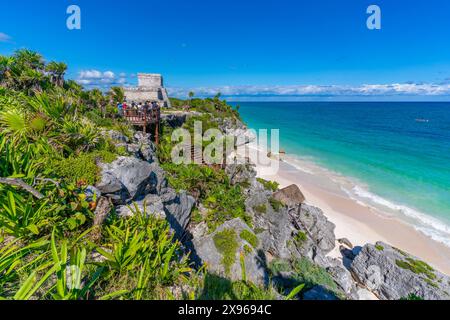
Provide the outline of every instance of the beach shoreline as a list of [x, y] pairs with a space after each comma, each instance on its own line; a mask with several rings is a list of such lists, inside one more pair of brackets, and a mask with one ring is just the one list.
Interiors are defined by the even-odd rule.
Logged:
[[[411, 225], [387, 213], [359, 202], [348, 195], [332, 187], [332, 176], [328, 182], [326, 175], [318, 175], [308, 170], [303, 170], [285, 161], [267, 157], [267, 151], [259, 150], [250, 143], [250, 161], [255, 164], [258, 177], [268, 180], [279, 182], [281, 188], [294, 184], [298, 185], [305, 197], [307, 204], [320, 208], [328, 219], [336, 226], [335, 233], [336, 239], [345, 238], [349, 239], [354, 246], [363, 246], [368, 243], [374, 243], [378, 241], [382, 241], [399, 248], [423, 260], [441, 272], [450, 275], [450, 247], [432, 239], [416, 229]], [[336, 248], [329, 255], [336, 258], [342, 257], [339, 251], [339, 244], [336, 242]], [[278, 170], [274, 172], [273, 168], [279, 166]]]

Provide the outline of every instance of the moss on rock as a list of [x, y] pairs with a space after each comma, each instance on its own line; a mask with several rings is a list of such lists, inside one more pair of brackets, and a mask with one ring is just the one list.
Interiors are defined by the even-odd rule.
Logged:
[[226, 274], [229, 274], [232, 266], [236, 260], [236, 253], [239, 246], [237, 239], [237, 235], [235, 231], [231, 229], [226, 229], [222, 231], [215, 234], [213, 238], [215, 246], [216, 246], [217, 250], [221, 253], [223, 258], [222, 261]]

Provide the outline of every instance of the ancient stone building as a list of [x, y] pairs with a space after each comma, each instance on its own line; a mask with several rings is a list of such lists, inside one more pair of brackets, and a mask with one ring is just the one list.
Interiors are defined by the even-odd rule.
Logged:
[[125, 97], [129, 105], [134, 101], [136, 103], [148, 101], [155, 101], [162, 107], [171, 107], [167, 92], [163, 84], [163, 79], [160, 74], [156, 74], [138, 73], [138, 87], [130, 87], [124, 88]]

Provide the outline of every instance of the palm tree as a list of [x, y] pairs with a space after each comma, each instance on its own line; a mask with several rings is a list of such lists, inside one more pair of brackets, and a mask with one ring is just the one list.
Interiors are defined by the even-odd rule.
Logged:
[[29, 95], [30, 94], [35, 91], [40, 92], [42, 91], [42, 85], [44, 80], [44, 76], [43, 73], [37, 70], [29, 68], [25, 68], [18, 77], [17, 80], [19, 84], [19, 87], [23, 90], [27, 90]]
[[1, 84], [6, 87], [9, 87], [11, 84], [12, 78], [11, 80], [12, 74], [11, 69], [14, 63], [15, 63], [15, 59], [14, 57], [0, 56], [0, 84]]
[[67, 65], [64, 63], [60, 63], [52, 61], [52, 62], [48, 63], [46, 67], [46, 72], [50, 73], [50, 77], [51, 81], [54, 85], [62, 87], [64, 84], [64, 76], [67, 70]]
[[107, 101], [102, 92], [102, 91], [96, 88], [96, 89], [91, 90], [89, 93], [89, 98], [94, 108], [96, 107], [98, 108], [99, 106], [104, 118], [106, 115], [106, 111]]
[[192, 104], [192, 99], [194, 96], [195, 95], [193, 91], [191, 91], [188, 93], [189, 99], [189, 106], [193, 105]]
[[108, 95], [110, 98], [111, 103], [115, 104], [120, 103], [121, 103], [125, 100], [125, 96], [124, 89], [121, 87], [111, 87], [109, 93], [108, 91]]
[[23, 67], [27, 67], [32, 69], [34, 70], [38, 70], [42, 71], [44, 68], [45, 64], [43, 58], [39, 53], [30, 50], [24, 49], [22, 49], [15, 52], [14, 57], [16, 61], [17, 64]]

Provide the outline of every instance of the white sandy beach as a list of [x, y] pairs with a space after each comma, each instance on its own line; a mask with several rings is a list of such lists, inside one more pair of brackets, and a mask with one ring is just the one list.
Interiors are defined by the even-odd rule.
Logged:
[[[256, 151], [260, 161], [255, 161], [251, 155], [252, 162], [257, 163], [256, 169], [259, 177], [269, 180], [276, 181], [283, 187], [293, 184], [297, 184], [305, 196], [308, 204], [321, 208], [329, 220], [336, 225], [335, 233], [337, 239], [346, 237], [356, 246], [362, 246], [367, 243], [374, 243], [378, 241], [382, 241], [408, 252], [425, 261], [442, 272], [450, 275], [450, 248], [441, 243], [433, 240], [410, 225], [391, 215], [360, 203], [352, 199], [333, 184], [333, 177], [325, 175], [318, 175], [311, 171], [296, 167], [286, 162], [267, 158], [267, 152]], [[279, 162], [279, 170], [275, 173], [270, 169], [268, 164], [277, 164], [273, 162]], [[332, 254], [332, 256], [340, 258], [339, 243]], [[256, 149], [250, 147], [252, 151]]]

